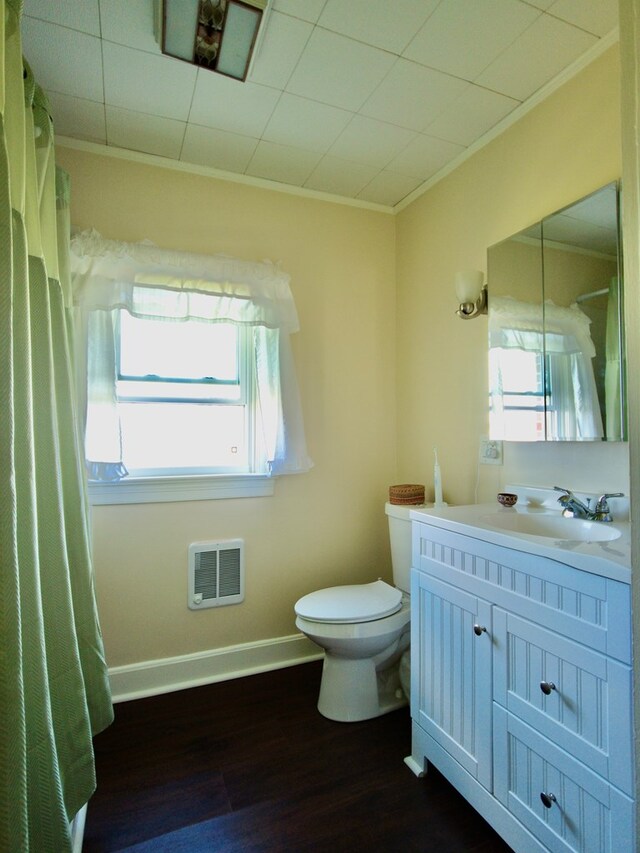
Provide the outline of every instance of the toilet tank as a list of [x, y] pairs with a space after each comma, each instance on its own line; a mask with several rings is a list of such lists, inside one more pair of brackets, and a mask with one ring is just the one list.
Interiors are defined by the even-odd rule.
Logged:
[[411, 546], [412, 542], [411, 531], [410, 511], [417, 508], [416, 506], [398, 505], [387, 502], [385, 506], [385, 511], [388, 517], [394, 585], [405, 592], [410, 592]]

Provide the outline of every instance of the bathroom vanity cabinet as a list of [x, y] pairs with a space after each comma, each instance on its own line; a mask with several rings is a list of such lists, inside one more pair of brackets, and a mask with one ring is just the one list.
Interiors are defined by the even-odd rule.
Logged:
[[610, 853], [633, 849], [630, 586], [623, 581], [579, 569], [555, 559], [482, 540], [422, 521], [413, 521], [411, 710], [413, 730], [412, 756], [406, 761], [418, 775], [432, 762], [518, 853], [553, 851], [588, 851]]

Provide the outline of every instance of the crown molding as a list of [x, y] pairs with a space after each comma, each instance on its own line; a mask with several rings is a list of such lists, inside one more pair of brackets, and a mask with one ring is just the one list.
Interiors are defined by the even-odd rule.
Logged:
[[101, 143], [64, 136], [56, 136], [56, 146], [143, 164], [171, 170], [239, 184], [325, 202], [393, 215], [395, 211], [393, 207], [348, 197], [344, 197], [247, 175], [233, 173], [213, 168], [113, 146]]

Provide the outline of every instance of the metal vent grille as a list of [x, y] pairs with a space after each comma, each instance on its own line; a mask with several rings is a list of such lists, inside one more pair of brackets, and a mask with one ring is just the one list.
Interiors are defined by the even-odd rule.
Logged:
[[240, 603], [244, 598], [244, 577], [243, 540], [236, 539], [215, 542], [195, 543], [189, 546], [188, 605], [190, 609], [198, 610], [203, 608]]

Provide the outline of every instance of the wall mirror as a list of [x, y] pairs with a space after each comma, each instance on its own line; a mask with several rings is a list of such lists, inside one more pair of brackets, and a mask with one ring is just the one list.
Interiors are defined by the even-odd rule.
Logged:
[[621, 441], [626, 439], [624, 343], [618, 185], [611, 184], [488, 249], [490, 417], [490, 438], [511, 441]]

